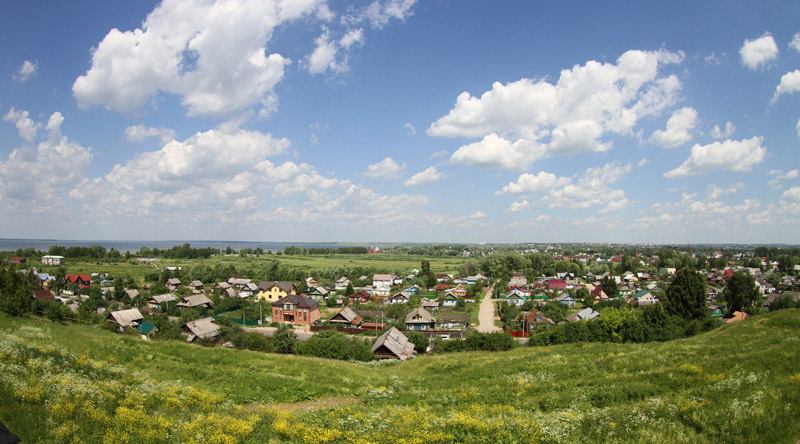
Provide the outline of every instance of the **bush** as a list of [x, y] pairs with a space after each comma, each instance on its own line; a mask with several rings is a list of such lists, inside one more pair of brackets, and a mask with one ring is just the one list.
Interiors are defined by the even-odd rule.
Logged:
[[512, 349], [516, 346], [516, 342], [509, 334], [504, 332], [485, 333], [481, 333], [474, 331], [472, 331], [467, 334], [466, 343], [466, 348], [472, 350], [487, 350], [491, 351]]
[[426, 352], [430, 342], [428, 337], [422, 333], [415, 331], [410, 331], [405, 333], [405, 334], [409, 341], [414, 344], [414, 348], [417, 354], [422, 354]]

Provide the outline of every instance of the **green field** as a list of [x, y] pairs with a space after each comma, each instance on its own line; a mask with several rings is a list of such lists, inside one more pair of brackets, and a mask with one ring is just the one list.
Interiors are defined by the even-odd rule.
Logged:
[[660, 443], [796, 443], [800, 436], [800, 310], [785, 310], [760, 316], [695, 337], [663, 343], [635, 344], [575, 344], [542, 348], [521, 348], [505, 352], [473, 352], [420, 357], [405, 363], [363, 364], [217, 348], [209, 349], [176, 342], [147, 343], [134, 336], [120, 335], [88, 326], [60, 325], [36, 318], [26, 320], [0, 315], [0, 419], [27, 442], [140, 442], [234, 442], [472, 443], [563, 442]]

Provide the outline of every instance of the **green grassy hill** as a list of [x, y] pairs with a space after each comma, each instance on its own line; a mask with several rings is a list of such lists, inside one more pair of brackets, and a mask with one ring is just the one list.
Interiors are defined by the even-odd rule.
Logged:
[[225, 349], [207, 349], [176, 342], [147, 343], [134, 336], [123, 336], [90, 327], [51, 324], [48, 320], [0, 317], [0, 419], [27, 442], [167, 443], [305, 442], [402, 443], [532, 442], [689, 443], [796, 443], [800, 437], [800, 310], [786, 310], [749, 319], [690, 339], [650, 344], [577, 344], [494, 353], [478, 352], [422, 357], [408, 362], [372, 365]]

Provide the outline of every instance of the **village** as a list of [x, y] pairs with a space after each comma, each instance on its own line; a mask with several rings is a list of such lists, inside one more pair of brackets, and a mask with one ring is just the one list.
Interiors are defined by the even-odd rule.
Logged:
[[[193, 278], [184, 266], [159, 266], [161, 258], [135, 257], [140, 266], [158, 268], [157, 280], [138, 284], [103, 273], [73, 274], [64, 272], [69, 267], [64, 256], [42, 255], [41, 265], [58, 273], [40, 272], [28, 265], [25, 257], [11, 256], [6, 260], [30, 279], [30, 297], [39, 312], [56, 320], [80, 318], [103, 323], [121, 333], [136, 334], [147, 340], [163, 336], [159, 331], [178, 327], [183, 341], [236, 348], [224, 335], [224, 326], [234, 326], [250, 334], [273, 336], [279, 331], [288, 332], [294, 340], [305, 341], [321, 332], [339, 332], [354, 341], [369, 341], [374, 358], [406, 360], [419, 354], [459, 348], [447, 341], [464, 341], [469, 333], [509, 335], [522, 345], [532, 336], [563, 324], [601, 320], [608, 309], [633, 311], [661, 305], [679, 267], [674, 266], [681, 258], [665, 260], [657, 255], [643, 253], [612, 256], [590, 252], [566, 255], [558, 251], [545, 253], [523, 250], [488, 254], [462, 269], [476, 271], [468, 276], [450, 272], [434, 273], [428, 260], [402, 274], [387, 273], [340, 277], [329, 281], [317, 280], [312, 273], [302, 281], [265, 281], [234, 275], [225, 280], [207, 283]], [[745, 253], [733, 254], [718, 252], [700, 258], [709, 265], [698, 270], [705, 287], [704, 304], [708, 319], [717, 324], [735, 322], [769, 309], [797, 306], [800, 301], [800, 265], [773, 260]], [[726, 284], [737, 274], [751, 279], [754, 292], [744, 304], [725, 300]], [[500, 268], [490, 266], [499, 258], [507, 263]], [[682, 252], [684, 261], [698, 257]]]

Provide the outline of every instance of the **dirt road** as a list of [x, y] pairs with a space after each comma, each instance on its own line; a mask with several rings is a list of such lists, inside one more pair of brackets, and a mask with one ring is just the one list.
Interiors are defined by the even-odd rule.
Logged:
[[493, 285], [487, 291], [483, 299], [480, 304], [479, 311], [479, 324], [477, 327], [477, 332], [488, 333], [500, 331], [502, 330], [493, 324], [495, 315], [494, 302], [492, 301], [493, 293]]

